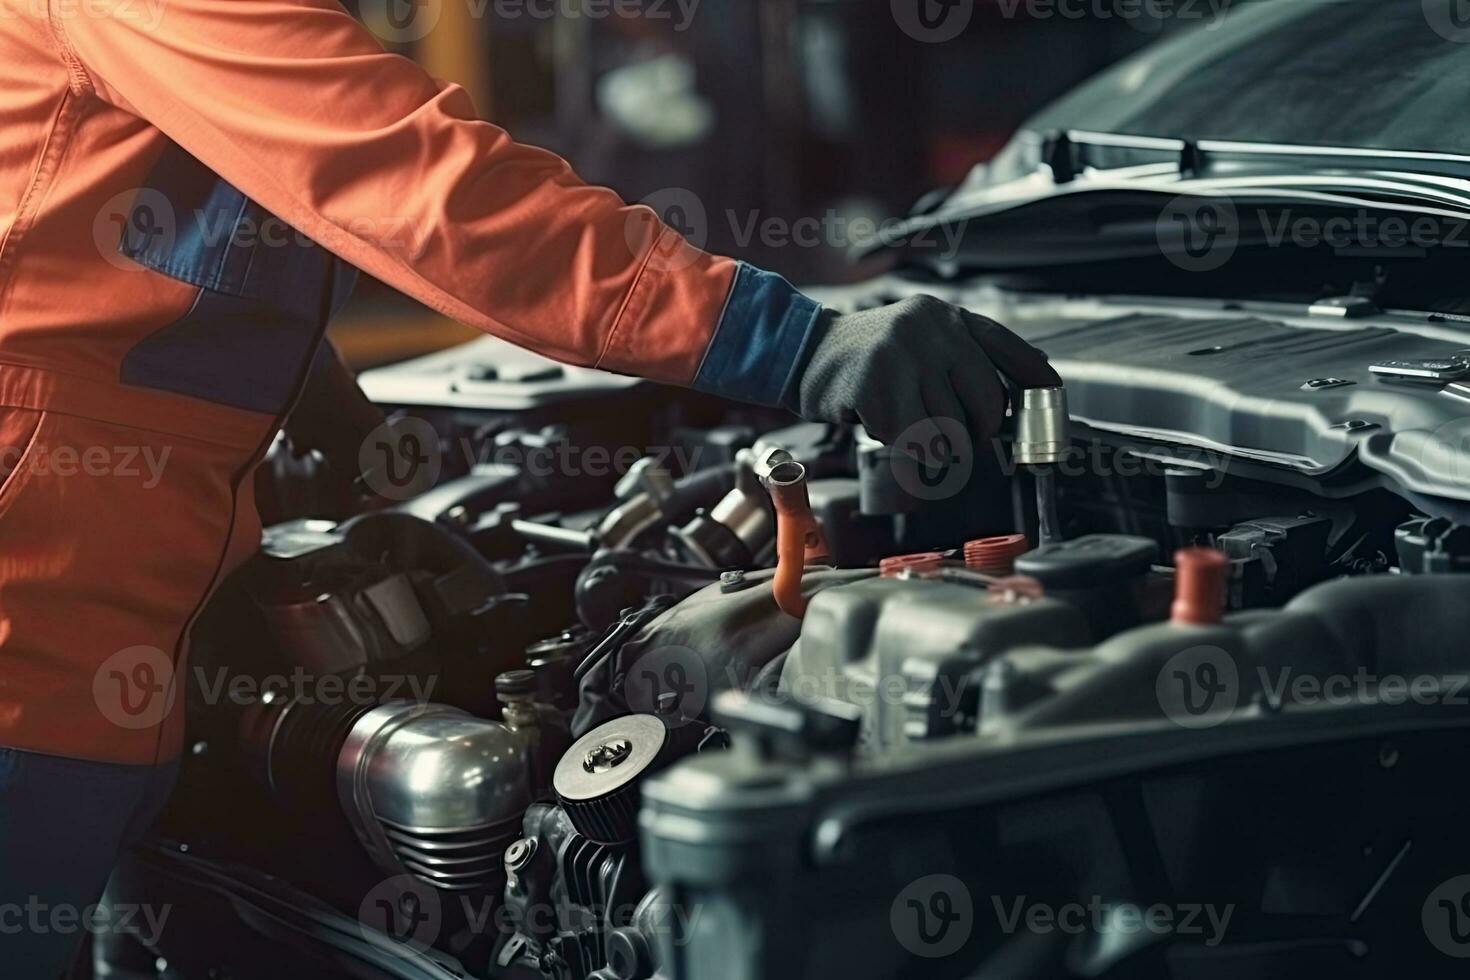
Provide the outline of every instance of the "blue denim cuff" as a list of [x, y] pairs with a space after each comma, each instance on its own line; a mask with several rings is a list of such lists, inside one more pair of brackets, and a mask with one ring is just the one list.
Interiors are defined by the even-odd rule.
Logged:
[[773, 406], [780, 405], [789, 386], [794, 383], [820, 312], [820, 305], [794, 288], [782, 277], [741, 262], [726, 307], [693, 383], [693, 388], [737, 400]]

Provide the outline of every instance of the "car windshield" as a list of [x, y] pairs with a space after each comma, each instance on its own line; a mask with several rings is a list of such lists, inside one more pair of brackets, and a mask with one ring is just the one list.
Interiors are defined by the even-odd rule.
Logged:
[[1470, 7], [1459, 0], [1260, 0], [1234, 6], [1230, 13], [1127, 59], [1047, 108], [1024, 127], [1033, 132], [1076, 129], [1130, 135], [1460, 154], [1470, 154], [1470, 117], [1465, 113], [1470, 86]]

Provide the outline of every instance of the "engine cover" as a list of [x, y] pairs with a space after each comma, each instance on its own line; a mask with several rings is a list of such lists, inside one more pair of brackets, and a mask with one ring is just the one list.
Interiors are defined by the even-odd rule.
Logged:
[[1190, 446], [1225, 457], [1262, 462], [1320, 479], [1346, 467], [1355, 459], [1414, 492], [1460, 499], [1470, 496], [1470, 457], [1463, 452], [1470, 433], [1470, 388], [1376, 379], [1369, 367], [1392, 359], [1449, 358], [1463, 345], [1360, 323], [1305, 327], [1257, 317], [1188, 317], [1137, 313], [1098, 321], [1036, 322], [1023, 330], [1030, 341], [1047, 350], [1067, 381], [1075, 420], [1137, 440]]

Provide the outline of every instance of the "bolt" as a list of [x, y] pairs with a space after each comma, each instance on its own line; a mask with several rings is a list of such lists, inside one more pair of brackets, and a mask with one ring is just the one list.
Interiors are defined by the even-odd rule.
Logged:
[[507, 868], [513, 872], [521, 870], [529, 863], [535, 852], [536, 848], [535, 841], [530, 839], [519, 839], [508, 848], [504, 856], [504, 862]]
[[729, 570], [721, 573], [720, 578], [721, 593], [728, 593], [736, 591], [745, 586], [745, 573], [740, 570]]
[[773, 479], [778, 479], [780, 483], [789, 481], [777, 477], [778, 469], [794, 461], [792, 455], [787, 451], [778, 447], [770, 447], [763, 450], [755, 460], [752, 467], [754, 474], [762, 484], [768, 483]]
[[609, 771], [627, 760], [632, 753], [632, 742], [625, 738], [618, 738], [599, 745], [588, 752], [584, 760], [583, 767], [588, 773], [601, 773]]

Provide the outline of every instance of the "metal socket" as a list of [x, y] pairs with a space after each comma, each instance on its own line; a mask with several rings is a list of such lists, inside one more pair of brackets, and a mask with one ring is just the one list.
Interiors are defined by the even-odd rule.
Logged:
[[1014, 446], [1014, 462], [1019, 465], [1043, 465], [1056, 463], [1063, 459], [1071, 449], [1069, 416], [1065, 389], [1061, 387], [1024, 388], [1016, 418], [1016, 432]]

